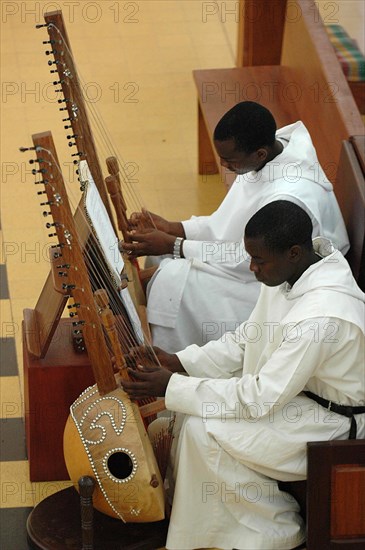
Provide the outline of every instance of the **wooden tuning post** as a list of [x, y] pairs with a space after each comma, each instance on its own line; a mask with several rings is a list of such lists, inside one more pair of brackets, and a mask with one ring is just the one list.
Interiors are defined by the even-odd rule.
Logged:
[[119, 164], [117, 158], [113, 156], [111, 156], [106, 159], [106, 162], [109, 174], [117, 176], [119, 179]]
[[120, 199], [122, 203], [123, 207], [123, 208], [126, 212], [127, 208], [126, 203], [124, 199], [121, 187], [120, 174], [119, 164], [117, 158], [113, 156], [106, 158], [106, 160], [107, 168], [110, 175], [114, 176], [116, 178], [118, 187], [118, 191], [120, 195]]
[[126, 363], [119, 339], [114, 315], [109, 306], [109, 298], [105, 289], [99, 289], [94, 292], [94, 297], [96, 304], [99, 309], [99, 315], [108, 337], [116, 360], [116, 364], [122, 378], [129, 379], [126, 368]]
[[113, 204], [116, 213], [118, 226], [119, 230], [122, 232], [124, 240], [129, 243], [130, 239], [127, 233], [128, 227], [128, 223], [125, 205], [120, 189], [120, 186], [117, 177], [114, 175], [110, 175], [105, 178], [105, 183]]

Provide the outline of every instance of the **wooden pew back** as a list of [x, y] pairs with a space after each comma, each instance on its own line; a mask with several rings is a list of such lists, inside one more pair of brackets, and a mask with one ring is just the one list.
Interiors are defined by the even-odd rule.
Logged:
[[281, 62], [282, 66], [291, 68], [293, 79], [293, 94], [297, 94], [297, 108], [303, 121], [310, 133], [318, 155], [319, 160], [331, 182], [335, 182], [342, 141], [353, 135], [361, 135], [364, 131], [364, 126], [359, 111], [318, 12], [315, 2], [304, 0], [290, 0], [287, 7], [287, 18], [285, 22]]
[[354, 275], [361, 289], [365, 292], [365, 171], [363, 166], [365, 154], [365, 136], [351, 136], [350, 141], [343, 141], [340, 157], [336, 180], [334, 186], [337, 199], [339, 203], [348, 233], [351, 247], [347, 255], [348, 260]]

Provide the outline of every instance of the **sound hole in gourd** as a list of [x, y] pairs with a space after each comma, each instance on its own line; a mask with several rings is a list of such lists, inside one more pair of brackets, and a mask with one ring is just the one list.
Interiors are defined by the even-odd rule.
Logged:
[[128, 478], [131, 474], [133, 470], [133, 463], [131, 459], [128, 454], [120, 451], [119, 451], [110, 455], [107, 462], [108, 468], [111, 474], [116, 478], [122, 480]]

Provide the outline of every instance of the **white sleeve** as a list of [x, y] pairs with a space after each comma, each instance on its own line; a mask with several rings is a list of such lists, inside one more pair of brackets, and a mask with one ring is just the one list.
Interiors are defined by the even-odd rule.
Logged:
[[188, 346], [185, 350], [181, 351], [176, 354], [187, 373], [191, 376], [195, 376], [201, 378], [210, 378], [219, 379], [230, 378], [233, 376], [240, 376], [242, 372], [244, 357], [245, 342], [242, 336], [245, 332], [241, 326], [234, 332], [227, 332], [218, 341], [211, 341], [201, 347], [194, 345]]
[[[245, 374], [241, 377], [235, 377], [228, 379], [218, 379], [198, 378], [198, 364], [195, 370], [195, 377], [186, 377], [176, 374], [171, 377], [167, 389], [165, 400], [168, 409], [196, 416], [203, 416], [209, 408], [210, 416], [220, 418], [229, 411], [234, 411], [237, 415], [237, 406], [243, 418], [251, 417], [255, 418], [269, 414], [276, 407], [282, 407], [304, 389], [307, 382], [319, 365], [323, 364], [334, 351], [332, 346], [326, 344], [326, 328], [330, 318], [315, 319], [318, 329], [316, 334], [313, 330], [313, 319], [306, 320], [288, 330], [286, 337], [257, 374]], [[229, 361], [228, 354], [218, 354], [215, 362], [211, 357], [209, 363], [204, 364], [202, 376], [206, 376], [207, 368], [214, 368], [221, 361]]]
[[247, 269], [249, 264], [248, 260], [248, 256], [241, 241], [237, 242], [226, 241], [222, 242], [216, 241], [204, 241], [184, 240], [183, 245], [183, 256], [188, 259], [194, 258], [199, 260], [204, 263], [213, 264], [222, 264], [221, 268], [228, 271], [235, 270], [240, 270]]
[[214, 264], [219, 263], [226, 266], [227, 270], [237, 269], [238, 264], [244, 260], [244, 250], [242, 242], [245, 213], [243, 187], [242, 182], [238, 177], [220, 205], [210, 216], [191, 217], [191, 219], [181, 222], [184, 228], [186, 239], [183, 244], [183, 253], [185, 258], [189, 259], [193, 258], [205, 263], [210, 263]]
[[181, 222], [183, 226], [186, 238], [192, 240], [201, 239], [203, 234], [208, 231], [210, 216], [194, 216], [189, 219]]

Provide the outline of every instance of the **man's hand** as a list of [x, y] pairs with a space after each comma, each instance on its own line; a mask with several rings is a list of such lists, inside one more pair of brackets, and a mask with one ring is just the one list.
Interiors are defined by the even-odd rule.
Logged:
[[138, 400], [150, 397], [161, 397], [165, 396], [167, 386], [172, 374], [171, 372], [164, 368], [157, 365], [155, 366], [149, 367], [138, 365], [136, 369], [128, 368], [128, 373], [136, 379], [135, 381], [121, 379], [121, 384], [124, 390], [132, 400]]
[[127, 365], [135, 368], [137, 365], [142, 363], [146, 366], [155, 366], [157, 362], [163, 367], [172, 373], [177, 372], [183, 373], [186, 372], [176, 354], [171, 354], [156, 346], [137, 346], [132, 348], [126, 357]]
[[131, 230], [128, 234], [133, 242], [128, 243], [123, 241], [119, 242], [119, 248], [122, 252], [126, 252], [132, 258], [136, 258], [140, 256], [155, 255], [172, 254], [175, 240], [175, 236], [171, 235], [159, 230], [153, 229], [143, 229], [139, 231]]
[[129, 220], [129, 229], [140, 231], [147, 229], [151, 230], [156, 229], [172, 236], [185, 238], [185, 233], [183, 225], [181, 222], [168, 221], [160, 216], [149, 211], [144, 208], [142, 208], [141, 212], [133, 212]]
[[130, 217], [129, 222], [131, 229], [135, 229], [139, 231], [145, 229], [157, 229], [166, 233], [169, 233], [169, 222], [160, 216], [149, 211], [144, 208], [142, 208], [141, 212], [133, 212]]

